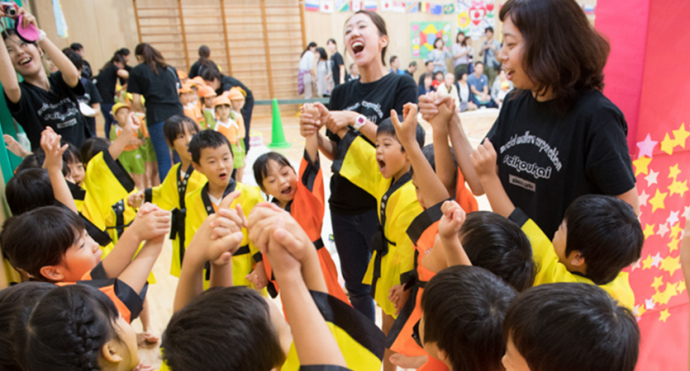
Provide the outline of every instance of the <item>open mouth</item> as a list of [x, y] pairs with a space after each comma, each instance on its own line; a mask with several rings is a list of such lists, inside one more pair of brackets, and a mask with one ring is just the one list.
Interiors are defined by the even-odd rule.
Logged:
[[219, 178], [222, 180], [223, 180], [227, 179], [228, 175], [226, 172], [223, 172], [219, 174]]
[[514, 74], [514, 71], [513, 70], [505, 69], [506, 74], [506, 78], [509, 80], [511, 80]]
[[28, 57], [24, 57], [26, 58], [21, 59], [18, 64], [21, 65], [25, 65], [31, 62], [32, 60], [32, 58]]
[[383, 172], [386, 166], [386, 165], [385, 161], [381, 160], [382, 159], [377, 159], [377, 162], [381, 172]]
[[284, 187], [286, 188], [281, 189], [281, 195], [287, 196], [291, 194], [292, 194], [293, 190], [294, 189], [290, 186]]
[[364, 49], [364, 45], [362, 42], [358, 41], [357, 41], [352, 44], [352, 49], [354, 54], [356, 55], [363, 51]]

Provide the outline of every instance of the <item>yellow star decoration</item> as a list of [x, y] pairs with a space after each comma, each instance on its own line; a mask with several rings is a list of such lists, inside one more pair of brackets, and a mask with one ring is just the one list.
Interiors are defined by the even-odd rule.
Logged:
[[665, 198], [667, 195], [667, 193], [663, 193], [661, 192], [657, 189], [655, 194], [653, 198], [648, 202], [653, 205], [653, 209], [652, 212], [656, 211], [659, 208], [664, 209], [665, 207], [664, 202]]
[[662, 311], [661, 310], [659, 320], [664, 322], [670, 317], [670, 313], [668, 309], [666, 309]]
[[678, 238], [682, 229], [680, 226], [680, 223], [676, 223], [671, 229], [671, 232], [670, 237], [674, 239]]
[[677, 176], [680, 172], [680, 170], [677, 163], [675, 165], [669, 168], [669, 178], [673, 178], [675, 182], [675, 180]]
[[642, 261], [643, 265], [643, 270], [651, 268], [651, 264], [653, 263], [653, 259], [652, 259], [651, 255], [648, 254], [647, 258], [646, 259]]
[[679, 280], [681, 281], [677, 282], [677, 289], [679, 294], [680, 294], [687, 289], [686, 288], [685, 281], [683, 280]]
[[679, 194], [682, 198], [686, 191], [688, 191], [687, 181], [682, 182], [674, 180], [672, 183], [668, 188], [670, 192], [671, 195], [675, 194]]
[[673, 275], [676, 271], [676, 270], [680, 269], [679, 257], [674, 258], [670, 256], [668, 256], [662, 260], [660, 268], [663, 270], [667, 271], [671, 275]]
[[640, 173], [647, 174], [648, 174], [648, 166], [652, 160], [652, 159], [646, 156], [643, 156], [633, 161], [633, 164], [635, 168], [635, 176], [639, 175]]
[[658, 291], [658, 288], [663, 285], [663, 276], [657, 276], [659, 277], [654, 277], [654, 281], [651, 287]]
[[668, 133], [667, 132], [661, 144], [661, 150], [665, 152], [670, 155], [674, 154], [673, 153], [673, 149], [676, 144], [676, 141], [671, 139]]
[[673, 132], [675, 144], [680, 146], [685, 149], [685, 142], [689, 135], [690, 137], [690, 132], [686, 131], [684, 127], [685, 123], [681, 123], [681, 124], [678, 130], [673, 130]]
[[666, 283], [666, 290], [662, 291], [657, 290], [656, 292], [652, 297], [655, 303], [662, 305], [668, 304], [671, 298], [678, 295], [677, 286], [676, 288], [677, 284]]
[[646, 225], [643, 232], [646, 240], [649, 236], [654, 235], [654, 225], [652, 224], [646, 224]]
[[669, 253], [673, 251], [678, 249], [678, 247], [680, 240], [676, 238], [673, 238], [669, 244], [667, 245], [669, 248]]

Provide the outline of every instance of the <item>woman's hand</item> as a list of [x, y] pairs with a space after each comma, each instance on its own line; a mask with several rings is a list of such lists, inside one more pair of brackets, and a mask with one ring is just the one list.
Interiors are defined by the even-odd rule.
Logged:
[[343, 129], [345, 129], [349, 126], [354, 124], [357, 117], [358, 117], [359, 113], [352, 111], [332, 111], [329, 115], [330, 119], [326, 121], [326, 126], [331, 132], [336, 133]]
[[19, 8], [18, 15], [22, 15], [22, 27], [25, 28], [29, 26], [30, 24], [37, 28], [38, 28], [37, 22], [35, 17], [31, 14], [24, 8]]
[[307, 103], [301, 106], [300, 111], [300, 134], [305, 138], [315, 134], [323, 127], [328, 119], [329, 113], [328, 109], [321, 103], [317, 102], [318, 103]]

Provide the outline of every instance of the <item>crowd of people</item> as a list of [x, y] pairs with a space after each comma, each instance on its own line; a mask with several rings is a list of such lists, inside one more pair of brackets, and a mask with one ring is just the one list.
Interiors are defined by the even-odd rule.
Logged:
[[[329, 103], [304, 103], [300, 109], [300, 133], [306, 144], [298, 170], [281, 153], [269, 152], [258, 157], [250, 168], [259, 188], [241, 183], [253, 101], [252, 92], [234, 77], [223, 75], [204, 45], [188, 74], [177, 70], [150, 44], [140, 44], [133, 50], [139, 65], [127, 67], [128, 51], [120, 48], [96, 76], [95, 85], [101, 93], [100, 107], [89, 107], [110, 117], [109, 139], [94, 137], [79, 100], [91, 80], [78, 45], [63, 53], [41, 32], [37, 42], [28, 42], [6, 29], [0, 49], [0, 78], [10, 112], [26, 133], [32, 146], [4, 191], [13, 216], [4, 223], [0, 238], [3, 255], [26, 281], [0, 291], [0, 369], [149, 370], [138, 358], [137, 344], [160, 340], [148, 332], [146, 290], [156, 281], [151, 272], [168, 236], [172, 241], [171, 274], [180, 278], [174, 294], [173, 314], [161, 337], [162, 370], [393, 370], [397, 367], [431, 370], [635, 370], [641, 336], [631, 309], [635, 301], [625, 268], [640, 259], [644, 236], [638, 217], [640, 204], [626, 140], [627, 124], [620, 110], [602, 94], [604, 68], [610, 47], [573, 0], [506, 1], [500, 11], [504, 44], [497, 44], [489, 28], [481, 62], [472, 62], [464, 34], [450, 53], [439, 44], [425, 68], [439, 79], [426, 74], [415, 84], [416, 63], [401, 71], [398, 57], [385, 58], [390, 40], [383, 17], [367, 10], [356, 11], [344, 24], [343, 44], [353, 63], [346, 70], [333, 38], [327, 42], [329, 53], [311, 43], [300, 58], [300, 85], [305, 94], [330, 95]], [[472, 147], [457, 111], [490, 104], [503, 104], [499, 116], [481, 145]], [[327, 206], [329, 210], [345, 288], [338, 282], [338, 269], [320, 237]], [[333, 161], [328, 201], [320, 156]], [[433, 142], [427, 145], [419, 116], [431, 124]], [[475, 196], [486, 194], [493, 211], [480, 211]], [[41, 61], [45, 53], [58, 70], [47, 75]], [[690, 254], [690, 225], [686, 224], [682, 254]], [[141, 316], [144, 332], [137, 335], [129, 323]], [[22, 23], [37, 25], [34, 17], [21, 8]], [[495, 69], [501, 67], [492, 85], [484, 69]], [[459, 60], [451, 72], [445, 66], [445, 57]], [[377, 309], [381, 311], [381, 328], [375, 325]]]

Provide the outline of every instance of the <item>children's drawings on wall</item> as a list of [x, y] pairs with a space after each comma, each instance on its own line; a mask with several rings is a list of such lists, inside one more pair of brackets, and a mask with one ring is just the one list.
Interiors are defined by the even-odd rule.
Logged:
[[451, 44], [451, 22], [411, 22], [411, 46], [412, 44], [411, 58], [417, 58], [426, 59], [431, 50], [433, 50], [433, 44], [437, 38], [442, 38], [447, 46]]

